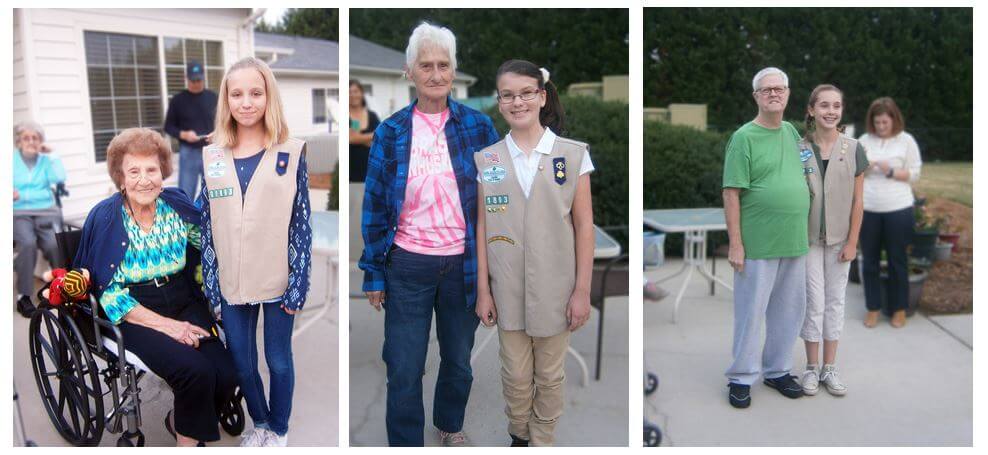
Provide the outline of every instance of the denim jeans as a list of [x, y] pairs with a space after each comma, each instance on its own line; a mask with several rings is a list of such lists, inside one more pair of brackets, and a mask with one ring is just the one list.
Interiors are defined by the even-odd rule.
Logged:
[[[864, 212], [860, 233], [859, 241], [863, 258], [862, 269], [862, 279], [864, 287], [866, 306], [869, 311], [879, 311], [881, 307], [881, 296], [882, 286], [886, 286], [889, 311], [907, 310], [909, 303], [909, 272], [907, 248], [914, 234], [914, 206], [891, 212]], [[883, 249], [886, 253], [889, 277], [887, 283], [882, 283], [880, 276], [880, 264]]]
[[422, 446], [424, 442], [424, 409], [422, 395], [422, 383], [429, 342], [433, 311], [436, 315], [436, 327], [439, 346], [440, 364], [433, 402], [433, 424], [444, 432], [461, 432], [466, 407], [473, 379], [470, 357], [479, 320], [472, 309], [466, 306], [463, 270], [463, 256], [432, 256], [413, 253], [396, 247], [389, 255], [386, 270], [385, 319], [385, 340], [383, 350], [383, 359], [387, 366], [387, 405], [386, 422], [389, 446]]
[[203, 174], [202, 148], [190, 146], [180, 141], [179, 150], [180, 157], [178, 179], [178, 187], [186, 193], [190, 199], [195, 200], [197, 196], [196, 191], [197, 186], [202, 178]]
[[[264, 428], [283, 436], [287, 434], [294, 387], [294, 371], [291, 341], [294, 318], [282, 309], [279, 302], [248, 305], [236, 305], [222, 304], [222, 319], [228, 347], [232, 355], [247, 404], [248, 412], [256, 428]], [[264, 385], [258, 372], [257, 331], [258, 319], [262, 305], [264, 313], [263, 335], [265, 356], [270, 376], [270, 402], [265, 398]]]

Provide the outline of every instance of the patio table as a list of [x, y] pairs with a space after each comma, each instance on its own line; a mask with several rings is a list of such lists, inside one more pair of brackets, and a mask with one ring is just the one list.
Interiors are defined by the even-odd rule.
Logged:
[[704, 267], [707, 257], [706, 245], [707, 241], [707, 233], [713, 231], [723, 231], [727, 229], [723, 208], [692, 208], [682, 209], [645, 210], [643, 214], [643, 223], [650, 228], [656, 229], [668, 233], [684, 233], [683, 254], [683, 265], [677, 272], [657, 280], [659, 284], [686, 272], [686, 276], [677, 292], [674, 304], [672, 321], [677, 323], [678, 309], [686, 288], [695, 270], [712, 284], [716, 283], [733, 292], [733, 287], [709, 272]]
[[[332, 211], [312, 211], [310, 221], [312, 228], [313, 239], [312, 244], [312, 253], [313, 264], [310, 284], [322, 279], [325, 284], [325, 293], [321, 299], [321, 303], [314, 303], [306, 306], [305, 310], [316, 310], [315, 314], [306, 317], [306, 321], [295, 328], [293, 338], [298, 336], [329, 313], [336, 304], [339, 256], [338, 251], [338, 212]], [[314, 272], [324, 264], [328, 273], [323, 276]], [[312, 288], [310, 285], [310, 293], [308, 299], [313, 299]]]

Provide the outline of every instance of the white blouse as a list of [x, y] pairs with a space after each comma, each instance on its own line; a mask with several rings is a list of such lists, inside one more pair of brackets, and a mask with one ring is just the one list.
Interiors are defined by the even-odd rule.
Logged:
[[915, 203], [911, 185], [919, 180], [922, 163], [918, 145], [912, 135], [904, 131], [895, 136], [885, 139], [866, 133], [859, 138], [859, 142], [865, 149], [868, 160], [872, 164], [884, 160], [888, 161], [891, 167], [896, 170], [905, 169], [909, 171], [908, 182], [886, 177], [877, 167], [870, 167], [865, 173], [863, 203], [865, 211], [876, 212], [890, 212], [903, 209], [911, 206]]

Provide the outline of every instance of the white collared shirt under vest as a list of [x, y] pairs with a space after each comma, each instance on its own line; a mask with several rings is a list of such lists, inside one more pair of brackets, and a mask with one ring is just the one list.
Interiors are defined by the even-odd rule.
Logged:
[[483, 206], [487, 239], [477, 239], [486, 245], [490, 286], [498, 312], [498, 326], [504, 330], [523, 330], [531, 337], [547, 337], [557, 335], [567, 329], [566, 306], [575, 286], [575, 239], [571, 212], [579, 177], [594, 169], [589, 156], [587, 144], [557, 136], [547, 128], [535, 150], [527, 155], [515, 144], [510, 135], [474, 155], [485, 200]]

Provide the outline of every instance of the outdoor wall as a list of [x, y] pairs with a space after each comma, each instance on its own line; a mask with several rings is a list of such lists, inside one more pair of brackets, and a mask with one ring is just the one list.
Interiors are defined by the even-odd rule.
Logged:
[[[408, 105], [411, 101], [409, 88], [415, 86], [412, 82], [404, 79], [398, 74], [390, 74], [378, 72], [372, 72], [356, 69], [351, 69], [350, 76], [365, 85], [371, 84], [374, 94], [367, 96], [368, 106], [379, 115], [382, 121], [395, 112]], [[466, 81], [454, 81], [454, 88], [453, 97], [457, 99], [467, 98], [468, 94], [468, 86]]]
[[[294, 136], [307, 136], [329, 133], [329, 126], [327, 122], [313, 123], [313, 107], [312, 90], [317, 88], [326, 89], [338, 89], [338, 74], [314, 75], [290, 75], [280, 71], [276, 71], [276, 76], [282, 96], [290, 132]], [[327, 104], [332, 115], [337, 115], [337, 111]]]
[[[250, 13], [248, 9], [159, 10], [145, 9], [92, 10], [70, 9], [16, 9], [14, 13], [14, 104], [13, 121], [35, 120], [45, 129], [46, 141], [62, 159], [68, 173], [67, 188], [71, 195], [64, 200], [64, 215], [70, 220], [83, 218], [94, 204], [113, 191], [104, 163], [95, 161], [84, 42], [84, 30], [157, 37], [161, 56], [164, 36], [223, 41], [224, 64], [228, 66], [240, 58], [253, 54], [252, 30], [241, 26]], [[166, 97], [164, 65], [161, 70], [162, 97]], [[174, 176], [168, 182], [174, 184]]]

